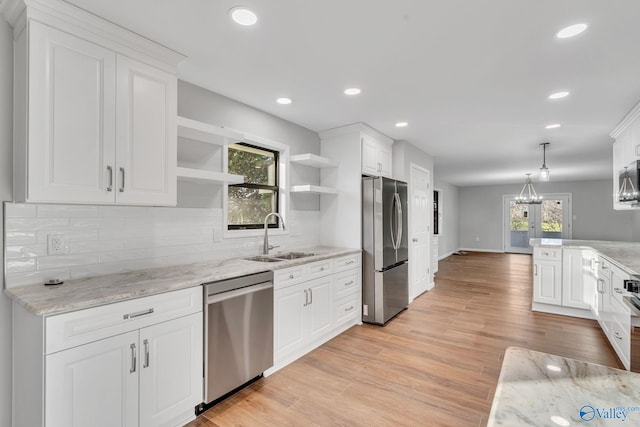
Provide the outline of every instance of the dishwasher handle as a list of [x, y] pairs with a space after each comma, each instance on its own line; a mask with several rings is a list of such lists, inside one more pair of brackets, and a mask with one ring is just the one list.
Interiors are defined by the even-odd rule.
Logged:
[[266, 289], [273, 288], [273, 283], [271, 282], [262, 283], [245, 287], [238, 289], [208, 296], [207, 301], [208, 305], [216, 303], [241, 296]]

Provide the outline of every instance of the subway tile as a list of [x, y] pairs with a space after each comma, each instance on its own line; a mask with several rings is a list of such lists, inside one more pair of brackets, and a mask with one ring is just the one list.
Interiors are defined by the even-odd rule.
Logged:
[[98, 217], [94, 218], [70, 218], [70, 227], [75, 228], [84, 228], [107, 229], [113, 229], [120, 228], [124, 226], [124, 219], [116, 217]]
[[7, 202], [5, 205], [5, 215], [7, 218], [18, 217], [18, 218], [35, 217], [36, 215], [36, 205], [32, 204], [16, 203], [11, 203]]
[[13, 273], [26, 272], [32, 271], [36, 270], [36, 258], [25, 258], [23, 259], [8, 259], [6, 262], [6, 272], [9, 274]]
[[103, 264], [96, 264], [73, 267], [69, 269], [71, 278], [74, 279], [119, 273], [124, 272], [125, 268], [123, 263], [107, 263]]
[[96, 217], [98, 214], [98, 207], [89, 205], [66, 205], [44, 204], [39, 204], [37, 207], [37, 217], [55, 217], [59, 218], [82, 217]]
[[39, 258], [37, 262], [37, 268], [40, 270], [87, 265], [88, 264], [96, 264], [100, 261], [98, 255], [93, 255], [86, 254], [82, 255], [59, 255]]
[[98, 209], [98, 215], [101, 217], [151, 217], [153, 210], [158, 208], [146, 207], [120, 206], [99, 206]]
[[128, 262], [124, 264], [125, 271], [134, 271], [148, 269], [164, 267], [168, 266], [168, 261], [166, 257], [158, 257], [154, 258], [144, 259]]
[[66, 218], [6, 218], [6, 229], [10, 231], [25, 230], [33, 231], [59, 229], [68, 227], [70, 221]]
[[155, 248], [140, 248], [138, 249], [128, 249], [108, 252], [99, 254], [99, 262], [102, 263], [125, 262], [139, 259], [152, 258], [158, 256]]
[[194, 253], [190, 254], [185, 254], [174, 256], [167, 257], [167, 265], [171, 266], [178, 265], [190, 264], [200, 262], [202, 261], [202, 254], [198, 253]]
[[21, 273], [7, 274], [6, 279], [6, 284], [7, 288], [25, 285], [41, 285], [51, 279], [65, 280], [69, 279], [69, 273], [68, 269], [53, 269], [51, 270], [43, 270], [31, 272]]
[[69, 250], [69, 254], [77, 254], [92, 253], [110, 251], [121, 249], [124, 249], [125, 245], [124, 241], [111, 240], [113, 241], [94, 241], [72, 242], [68, 244]]
[[16, 245], [14, 246], [6, 246], [6, 255], [7, 259], [25, 258], [47, 256], [47, 245]]
[[13, 231], [5, 230], [5, 245], [30, 245], [38, 243], [37, 234], [35, 231]]

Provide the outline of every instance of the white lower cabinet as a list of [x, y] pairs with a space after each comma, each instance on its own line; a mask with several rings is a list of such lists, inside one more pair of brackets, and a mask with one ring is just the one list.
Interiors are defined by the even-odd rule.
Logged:
[[[203, 402], [203, 341], [202, 288], [196, 287], [43, 318], [14, 305], [21, 320], [14, 333], [14, 349], [17, 358], [27, 351], [39, 351], [40, 355], [14, 363], [15, 380], [22, 383], [14, 403], [14, 426], [78, 427], [91, 426], [105, 427], [120, 426], [180, 426], [195, 417], [195, 406]], [[43, 337], [40, 349], [32, 343], [16, 338], [15, 333]], [[44, 396], [43, 405], [34, 405], [34, 396]]]
[[330, 260], [320, 261], [276, 271], [274, 275], [274, 367], [266, 373], [274, 372], [352, 326], [360, 322], [360, 288], [360, 254]]

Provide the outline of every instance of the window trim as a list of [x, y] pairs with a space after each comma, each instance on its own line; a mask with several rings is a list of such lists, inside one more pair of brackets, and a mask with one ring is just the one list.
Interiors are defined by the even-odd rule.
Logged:
[[[256, 189], [264, 189], [274, 191], [276, 199], [275, 203], [277, 207], [277, 213], [280, 213], [280, 189], [279, 185], [280, 177], [280, 152], [277, 150], [250, 144], [246, 142], [241, 142], [237, 145], [240, 145], [268, 152], [273, 153], [276, 167], [275, 185], [257, 184], [253, 183], [233, 184], [229, 185], [228, 187], [238, 187]], [[229, 230], [241, 230], [264, 229], [264, 224], [248, 224], [244, 225], [236, 224], [229, 224], [225, 220], [225, 227]], [[280, 219], [275, 216], [276, 220], [275, 224], [267, 224], [267, 227], [271, 229], [280, 228]], [[228, 145], [227, 147], [226, 157], [228, 161]], [[224, 199], [228, 201], [228, 188], [227, 189], [227, 197]]]
[[[438, 237], [443, 236], [443, 193], [442, 189], [434, 187], [433, 192], [438, 192], [437, 219], [435, 216], [435, 209], [432, 209], [433, 223], [432, 225], [433, 229], [433, 235]], [[438, 222], [438, 233], [435, 232], [435, 222], [436, 218]], [[432, 202], [435, 202], [435, 198], [432, 194]]]
[[[226, 128], [244, 135], [244, 142], [250, 145], [271, 150], [278, 151], [278, 163], [279, 174], [278, 179], [279, 195], [278, 199], [279, 211], [287, 227], [284, 231], [280, 228], [270, 228], [269, 235], [289, 235], [289, 207], [290, 203], [289, 184], [289, 165], [290, 147], [283, 143], [265, 138], [236, 129]], [[222, 223], [223, 239], [263, 236], [264, 232], [263, 228], [246, 229], [228, 229], [228, 185], [223, 185], [222, 198]], [[228, 146], [224, 145], [222, 155], [223, 171], [228, 173]]]

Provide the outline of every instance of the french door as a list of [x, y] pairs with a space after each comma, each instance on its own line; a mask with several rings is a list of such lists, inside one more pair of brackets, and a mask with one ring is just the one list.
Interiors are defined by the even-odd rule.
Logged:
[[528, 254], [532, 253], [532, 248], [529, 244], [529, 239], [538, 238], [571, 239], [571, 199], [570, 194], [546, 194], [541, 204], [516, 204], [516, 196], [503, 196], [504, 212], [504, 231], [503, 236], [505, 252], [524, 253]]

